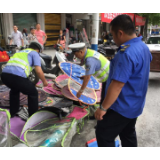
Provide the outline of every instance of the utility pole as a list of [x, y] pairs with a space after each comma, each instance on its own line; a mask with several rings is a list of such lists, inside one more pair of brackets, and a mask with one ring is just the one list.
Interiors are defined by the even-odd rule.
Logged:
[[93, 23], [92, 30], [92, 41], [91, 41], [92, 43], [91, 47], [92, 49], [97, 51], [98, 47], [98, 40], [99, 26], [99, 13], [93, 13], [92, 18]]

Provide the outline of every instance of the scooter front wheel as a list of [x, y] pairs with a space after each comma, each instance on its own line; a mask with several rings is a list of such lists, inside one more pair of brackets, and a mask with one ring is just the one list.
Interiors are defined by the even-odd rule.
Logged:
[[28, 78], [29, 78], [29, 79], [32, 83], [36, 85], [38, 83], [39, 79], [39, 77], [37, 75], [35, 70], [33, 69]]

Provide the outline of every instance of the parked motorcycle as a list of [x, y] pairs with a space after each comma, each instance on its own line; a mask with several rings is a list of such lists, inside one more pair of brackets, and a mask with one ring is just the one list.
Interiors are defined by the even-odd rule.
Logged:
[[53, 60], [52, 61], [52, 57], [43, 53], [40, 53], [41, 65], [41, 67], [44, 73], [49, 74], [53, 74], [57, 76], [58, 76], [61, 70], [60, 69], [58, 64], [63, 60], [65, 61], [65, 57], [61, 54], [58, 53], [57, 55], [57, 52]]
[[99, 44], [98, 46], [98, 50], [97, 51], [102, 54], [110, 60], [114, 58], [115, 55], [118, 48], [113, 40], [114, 39], [110, 39], [105, 41], [104, 42], [103, 44]]

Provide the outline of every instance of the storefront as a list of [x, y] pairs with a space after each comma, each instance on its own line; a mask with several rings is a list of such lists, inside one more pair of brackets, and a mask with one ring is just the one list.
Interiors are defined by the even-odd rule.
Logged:
[[30, 28], [31, 26], [35, 26], [37, 22], [37, 14], [35, 13], [26, 13], [28, 14], [24, 13], [13, 13], [13, 24], [17, 26], [18, 26], [18, 30], [22, 32], [22, 31], [25, 27], [28, 31], [28, 33], [30, 32]]
[[80, 32], [81, 30], [82, 32], [83, 28], [87, 29], [87, 22], [86, 21], [88, 20], [77, 20], [76, 24], [77, 22], [77, 28]]
[[45, 13], [44, 15], [45, 19], [44, 17], [45, 21], [45, 31], [48, 38], [47, 39], [46, 45], [44, 46], [52, 46], [57, 43], [57, 41], [59, 37], [59, 32], [61, 28], [61, 14], [47, 13]]
[[[63, 13], [12, 13], [4, 13], [2, 18], [4, 22], [4, 32], [3, 32], [6, 44], [8, 44], [8, 37], [13, 31], [13, 27], [14, 25], [18, 26], [18, 30], [22, 32], [22, 31], [25, 27], [28, 31], [29, 34], [30, 30], [30, 27], [36, 25], [36, 23], [40, 23], [41, 27], [42, 30], [46, 32], [48, 38], [47, 39], [46, 46], [52, 46], [57, 42], [59, 35], [60, 28], [61, 29], [68, 28], [70, 31], [70, 36], [74, 36], [71, 33], [75, 34], [74, 33], [74, 29], [75, 31], [78, 27], [81, 31], [83, 27], [85, 28], [89, 38], [91, 33], [90, 29], [91, 25], [90, 24], [90, 17], [87, 13], [83, 14], [77, 13], [71, 13], [67, 14]], [[77, 22], [77, 20], [82, 20], [82, 22]], [[0, 32], [1, 34], [1, 30]]]
[[66, 28], [68, 28], [69, 30], [70, 26], [71, 24], [72, 26], [72, 15], [70, 14], [66, 14]]

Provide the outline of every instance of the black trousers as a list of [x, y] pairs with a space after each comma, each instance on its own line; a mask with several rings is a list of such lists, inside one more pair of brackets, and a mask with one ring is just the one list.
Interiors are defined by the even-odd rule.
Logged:
[[137, 118], [133, 119], [129, 119], [125, 117], [110, 109], [109, 109], [105, 115], [103, 116], [103, 120], [97, 122], [96, 133], [97, 142], [99, 147], [115, 147], [115, 139], [119, 134], [121, 141], [122, 147], [137, 147], [137, 139], [136, 135], [135, 126]]
[[103, 82], [102, 85], [101, 98], [100, 104], [101, 106], [105, 98], [105, 93], [107, 81], [105, 82]]
[[28, 106], [29, 116], [30, 116], [35, 113], [38, 109], [38, 92], [35, 86], [29, 80], [29, 79], [18, 76], [11, 74], [6, 73], [2, 73], [1, 77], [2, 81], [5, 85], [11, 89], [10, 92], [10, 112], [12, 117], [19, 111], [20, 103], [20, 92], [26, 95], [28, 95]]

